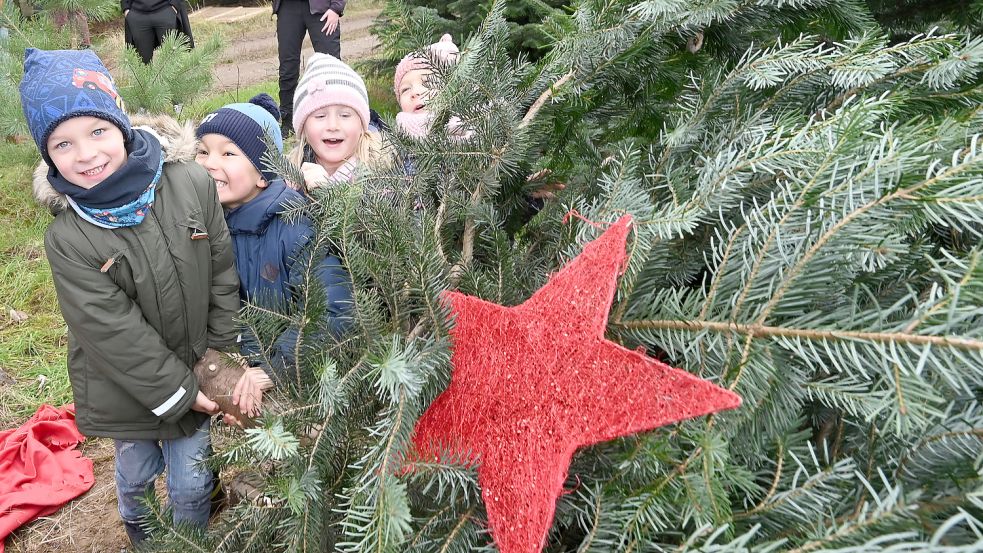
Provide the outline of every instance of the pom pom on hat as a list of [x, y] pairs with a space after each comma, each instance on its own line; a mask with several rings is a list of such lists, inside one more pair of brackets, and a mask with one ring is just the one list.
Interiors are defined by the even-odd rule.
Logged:
[[249, 99], [249, 103], [257, 105], [269, 112], [278, 123], [282, 121], [281, 112], [277, 103], [269, 94], [261, 93]]
[[294, 98], [293, 127], [296, 134], [301, 135], [307, 118], [313, 112], [330, 105], [341, 105], [349, 107], [356, 111], [361, 120], [363, 131], [367, 131], [370, 118], [369, 99], [364, 81], [352, 68], [340, 60], [328, 54], [314, 53], [309, 59], [304, 73], [299, 82]]
[[[445, 65], [451, 65], [457, 63], [460, 52], [458, 46], [454, 43], [451, 34], [444, 34], [439, 41], [430, 45], [425, 48], [436, 61]], [[394, 78], [394, 90], [398, 98], [399, 95], [399, 86], [405, 75], [411, 71], [419, 69], [426, 69], [430, 67], [427, 59], [423, 57], [417, 52], [412, 52], [404, 57], [396, 67]]]
[[454, 43], [451, 34], [444, 34], [439, 41], [430, 45], [429, 50], [436, 58], [446, 64], [456, 63], [460, 52], [458, 46]]
[[27, 48], [24, 55], [24, 73], [19, 88], [23, 111], [32, 135], [45, 162], [51, 164], [47, 149], [47, 139], [58, 125], [68, 119], [81, 116], [93, 116], [107, 121], [118, 127], [127, 143], [132, 139], [131, 125], [113, 80], [105, 66], [96, 54], [90, 50], [59, 50], [49, 51]]
[[264, 137], [269, 134], [278, 151], [282, 153], [283, 141], [279, 124], [280, 112], [276, 101], [267, 94], [262, 93], [250, 99], [248, 103], [237, 103], [229, 104], [205, 116], [196, 130], [196, 135], [198, 139], [207, 134], [218, 134], [226, 137], [231, 141], [246, 155], [257, 170], [269, 182], [278, 177], [274, 171], [266, 169], [262, 159], [268, 150]]

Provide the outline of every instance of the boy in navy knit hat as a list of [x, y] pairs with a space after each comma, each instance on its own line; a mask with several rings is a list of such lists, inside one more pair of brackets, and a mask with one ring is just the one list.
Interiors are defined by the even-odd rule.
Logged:
[[[304, 196], [285, 184], [263, 161], [269, 147], [263, 137], [268, 137], [281, 155], [283, 144], [279, 122], [280, 113], [274, 100], [266, 94], [260, 94], [246, 103], [229, 104], [204, 117], [196, 132], [199, 142], [196, 159], [213, 177], [231, 234], [240, 281], [240, 295], [243, 300], [273, 310], [283, 310], [300, 299], [295, 294], [304, 278], [305, 268], [313, 266], [325, 293], [327, 332], [337, 338], [350, 323], [352, 300], [351, 279], [337, 256], [311, 250], [310, 244], [314, 231], [311, 221], [301, 218], [287, 219], [281, 216], [284, 211], [308, 201]], [[255, 337], [248, 333], [243, 334], [243, 353], [263, 368], [251, 368], [242, 376], [233, 393], [233, 400], [245, 414], [256, 415], [261, 407], [262, 392], [272, 386], [272, 381], [296, 377], [294, 353], [300, 337], [297, 329], [287, 329], [273, 344], [270, 352], [261, 352]]]
[[61, 310], [68, 327], [68, 369], [74, 395], [77, 427], [86, 435], [115, 439], [115, 472], [120, 514], [132, 543], [137, 544], [147, 538], [142, 525], [146, 510], [140, 499], [153, 489], [153, 482], [166, 466], [168, 495], [175, 523], [207, 524], [214, 475], [199, 462], [210, 454], [209, 418], [219, 407], [201, 393], [191, 368], [208, 347], [225, 350], [236, 348], [234, 317], [239, 304], [238, 285], [227, 228], [212, 180], [194, 163], [172, 163], [156, 134], [131, 126], [110, 74], [92, 51], [44, 51], [27, 48], [20, 92], [24, 113], [44, 162], [35, 174], [35, 196], [56, 215], [45, 233], [45, 246]]

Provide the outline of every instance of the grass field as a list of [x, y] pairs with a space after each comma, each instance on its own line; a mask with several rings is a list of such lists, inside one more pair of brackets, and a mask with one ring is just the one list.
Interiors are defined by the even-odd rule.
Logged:
[[[0, 424], [7, 428], [28, 416], [42, 403], [64, 404], [72, 400], [65, 367], [66, 349], [66, 328], [59, 312], [43, 247], [43, 234], [51, 216], [33, 200], [31, 192], [31, 175], [40, 158], [32, 142], [17, 144], [3, 142], [0, 146], [0, 259], [0, 305], [3, 309], [0, 325], [0, 370], [13, 380], [0, 385]], [[26, 314], [24, 321], [16, 315]]]

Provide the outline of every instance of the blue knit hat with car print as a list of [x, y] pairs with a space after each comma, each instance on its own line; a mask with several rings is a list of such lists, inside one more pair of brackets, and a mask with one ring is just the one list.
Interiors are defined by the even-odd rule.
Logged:
[[97, 55], [91, 51], [58, 50], [50, 51], [27, 48], [24, 57], [24, 74], [19, 88], [23, 111], [33, 138], [46, 163], [52, 164], [47, 152], [47, 139], [58, 125], [68, 119], [80, 116], [91, 116], [103, 119], [118, 126], [128, 146], [133, 138], [129, 119], [124, 110], [124, 104], [108, 71]]
[[205, 116], [196, 131], [196, 137], [200, 140], [205, 134], [218, 134], [224, 136], [234, 143], [248, 158], [266, 181], [270, 182], [278, 176], [274, 171], [265, 168], [262, 157], [269, 150], [264, 139], [268, 134], [279, 153], [283, 152], [283, 141], [279, 123], [280, 119], [279, 109], [274, 99], [266, 93], [261, 93], [250, 99], [248, 103], [235, 103], [226, 105], [216, 111]]

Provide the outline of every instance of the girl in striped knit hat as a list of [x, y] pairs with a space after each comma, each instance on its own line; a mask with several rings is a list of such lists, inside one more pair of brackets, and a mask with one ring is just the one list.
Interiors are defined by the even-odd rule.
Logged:
[[378, 134], [369, 130], [370, 112], [366, 88], [363, 80], [351, 67], [331, 55], [316, 53], [310, 57], [295, 94], [292, 124], [299, 143], [290, 156], [291, 161], [302, 168], [306, 186], [294, 185], [301, 190], [352, 181], [360, 170], [371, 169], [379, 165], [382, 158], [382, 144]]

